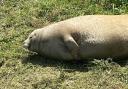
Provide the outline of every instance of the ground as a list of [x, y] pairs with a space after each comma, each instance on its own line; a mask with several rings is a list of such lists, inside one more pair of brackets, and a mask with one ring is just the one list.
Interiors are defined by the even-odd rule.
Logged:
[[105, 60], [106, 59], [99, 59], [79, 61], [64, 61], [46, 58], [29, 52], [22, 47], [23, 42], [27, 37], [29, 33], [35, 29], [43, 27], [49, 24], [73, 17], [82, 15], [95, 14], [128, 14], [128, 4], [127, 0], [70, 0], [0, 0], [0, 89], [128, 89], [128, 70], [127, 59], [118, 59], [118, 61], [114, 61], [110, 58]]

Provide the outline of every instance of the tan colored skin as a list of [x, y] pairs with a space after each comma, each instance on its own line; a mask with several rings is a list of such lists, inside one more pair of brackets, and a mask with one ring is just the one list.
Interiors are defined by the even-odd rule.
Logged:
[[128, 15], [89, 15], [85, 16], [82, 16], [73, 18], [50, 25], [40, 29], [38, 29], [32, 32], [24, 43], [24, 47], [28, 49], [29, 50], [39, 53], [39, 54], [58, 59], [70, 60], [77, 59], [75, 60], [90, 58], [101, 58], [114, 57], [112, 58], [124, 57], [128, 55]]

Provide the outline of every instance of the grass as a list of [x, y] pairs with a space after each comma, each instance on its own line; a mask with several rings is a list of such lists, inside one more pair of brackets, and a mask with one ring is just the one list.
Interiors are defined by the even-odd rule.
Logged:
[[30, 32], [37, 28], [40, 28], [46, 25], [66, 19], [77, 16], [81, 15], [94, 14], [128, 14], [128, 0], [1, 0], [0, 3], [0, 89], [128, 89], [128, 67], [126, 63], [127, 58], [116, 63], [111, 60], [100, 60], [82, 61], [81, 62], [75, 61], [68, 62], [50, 59], [31, 54], [22, 47], [23, 42]]

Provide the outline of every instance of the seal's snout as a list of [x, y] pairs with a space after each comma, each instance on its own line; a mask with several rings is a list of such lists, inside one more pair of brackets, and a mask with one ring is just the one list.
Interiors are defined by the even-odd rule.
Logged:
[[25, 40], [23, 43], [23, 47], [26, 49], [28, 49], [29, 45]]

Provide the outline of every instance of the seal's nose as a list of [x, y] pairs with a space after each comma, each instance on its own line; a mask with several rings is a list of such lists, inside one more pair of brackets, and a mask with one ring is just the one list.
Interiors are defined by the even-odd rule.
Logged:
[[28, 49], [28, 45], [29, 46], [24, 40], [23, 44], [23, 47], [26, 49]]

